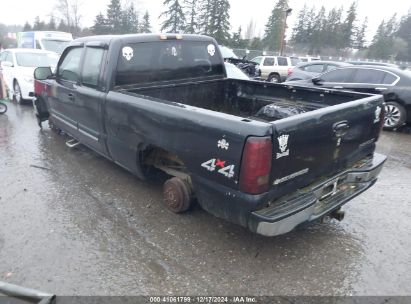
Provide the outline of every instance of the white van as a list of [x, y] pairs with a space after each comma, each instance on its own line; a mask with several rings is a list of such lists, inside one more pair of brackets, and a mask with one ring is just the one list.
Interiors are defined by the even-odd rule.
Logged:
[[54, 31], [32, 31], [28, 32], [21, 32], [17, 33], [17, 44], [18, 48], [26, 48], [46, 50], [55, 52], [61, 54], [65, 48], [73, 39], [72, 35], [71, 33]]

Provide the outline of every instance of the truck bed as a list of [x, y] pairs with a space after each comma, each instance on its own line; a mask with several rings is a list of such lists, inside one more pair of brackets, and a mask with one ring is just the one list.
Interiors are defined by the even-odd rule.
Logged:
[[122, 92], [126, 92], [138, 95], [142, 97], [150, 97], [162, 102], [167, 101], [196, 107], [241, 117], [247, 119], [251, 119], [268, 122], [342, 103], [353, 100], [351, 94], [338, 94], [336, 91], [331, 94], [326, 94], [317, 90], [290, 88], [284, 85], [267, 84], [255, 83], [248, 81], [227, 79], [223, 80], [206, 81], [194, 83], [186, 83], [148, 87], [140, 87], [121, 89]]

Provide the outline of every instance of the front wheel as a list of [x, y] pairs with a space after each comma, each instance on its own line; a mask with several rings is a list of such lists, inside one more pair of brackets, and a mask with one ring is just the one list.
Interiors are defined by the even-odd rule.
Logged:
[[7, 105], [3, 103], [0, 102], [0, 114], [3, 114], [7, 112]]
[[23, 102], [21, 91], [21, 89], [17, 80], [14, 83], [14, 97], [15, 101], [19, 104], [22, 104]]
[[403, 106], [397, 103], [398, 102], [388, 101], [390, 102], [386, 102], [385, 108], [384, 129], [391, 130], [395, 129], [401, 126], [405, 123], [406, 119], [406, 112]]

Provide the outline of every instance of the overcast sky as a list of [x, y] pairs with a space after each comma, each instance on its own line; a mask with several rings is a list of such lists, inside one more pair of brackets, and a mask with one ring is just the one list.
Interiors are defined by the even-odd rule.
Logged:
[[[0, 23], [11, 24], [23, 24], [27, 21], [32, 24], [35, 16], [48, 20], [50, 15], [55, 11], [57, 0], [0, 0], [3, 4], [0, 10]], [[236, 31], [240, 25], [245, 29], [252, 18], [256, 23], [256, 34], [263, 33], [264, 26], [276, 1], [277, 0], [230, 0], [231, 8], [230, 13], [231, 19], [232, 31]], [[369, 22], [369, 29], [366, 37], [370, 40], [374, 34], [377, 27], [382, 19], [389, 19], [395, 12], [400, 16], [406, 15], [411, 6], [410, 2], [406, 0], [390, 0], [389, 2], [372, 0], [357, 0], [358, 6], [359, 19], [363, 20], [365, 16], [368, 16]], [[314, 5], [318, 8], [323, 5], [328, 9], [343, 6], [346, 11], [352, 2], [351, 0], [316, 0], [312, 1], [296, 0], [289, 0], [289, 4], [293, 11], [288, 20], [288, 24], [291, 29], [299, 10], [303, 7], [305, 2], [310, 6]], [[91, 26], [96, 15], [100, 12], [105, 13], [108, 4], [111, 0], [78, 0], [81, 4], [82, 26]], [[154, 31], [159, 31], [159, 25], [161, 21], [157, 18], [163, 10], [163, 0], [122, 0], [123, 4], [134, 2], [139, 10], [143, 10], [147, 9], [150, 14]]]

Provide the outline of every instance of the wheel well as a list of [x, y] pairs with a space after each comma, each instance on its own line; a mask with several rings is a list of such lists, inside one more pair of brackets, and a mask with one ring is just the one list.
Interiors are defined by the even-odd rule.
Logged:
[[180, 178], [184, 180], [190, 181], [190, 176], [185, 165], [183, 161], [179, 156], [174, 153], [160, 147], [152, 145], [140, 145], [138, 151], [137, 161], [143, 173], [145, 174], [149, 173], [150, 169], [153, 168], [162, 171], [171, 176], [175, 176]]
[[276, 76], [280, 77], [279, 73], [275, 72], [271, 72], [273, 73], [270, 73], [268, 77], [276, 75]]

